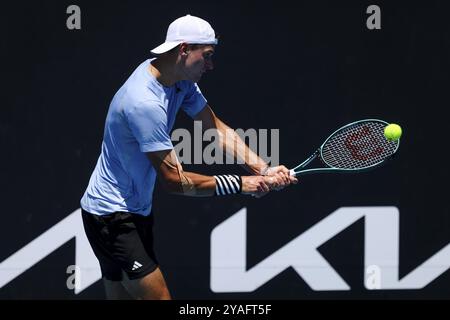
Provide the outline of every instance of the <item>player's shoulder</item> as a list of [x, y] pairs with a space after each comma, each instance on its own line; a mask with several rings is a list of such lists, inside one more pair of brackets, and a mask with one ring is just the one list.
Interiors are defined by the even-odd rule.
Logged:
[[151, 93], [141, 92], [136, 92], [135, 90], [127, 88], [123, 88], [123, 91], [114, 98], [112, 105], [112, 112], [122, 113], [126, 115], [135, 114], [151, 113], [154, 111], [158, 111], [161, 109], [162, 105], [161, 99], [157, 96]]
[[[129, 105], [134, 105], [134, 106], [150, 104], [151, 105], [158, 103], [163, 100], [163, 91], [160, 87], [150, 75], [148, 75], [146, 70], [141, 68], [140, 72], [137, 72], [128, 79], [125, 83], [122, 89], [123, 91], [123, 100], [124, 104]], [[148, 65], [148, 62], [147, 64], [140, 65], [143, 66]]]
[[133, 113], [139, 113], [137, 114], [148, 113], [146, 114], [158, 112], [165, 109], [161, 101], [157, 99], [149, 98], [144, 98], [140, 99], [134, 99], [129, 101], [125, 104], [124, 105], [124, 110], [126, 114]]

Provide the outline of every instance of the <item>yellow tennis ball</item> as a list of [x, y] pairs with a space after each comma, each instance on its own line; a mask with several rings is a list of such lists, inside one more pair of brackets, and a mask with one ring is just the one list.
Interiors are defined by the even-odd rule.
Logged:
[[394, 141], [399, 140], [402, 134], [402, 128], [397, 124], [390, 124], [386, 126], [384, 130], [384, 134], [387, 140], [392, 141]]

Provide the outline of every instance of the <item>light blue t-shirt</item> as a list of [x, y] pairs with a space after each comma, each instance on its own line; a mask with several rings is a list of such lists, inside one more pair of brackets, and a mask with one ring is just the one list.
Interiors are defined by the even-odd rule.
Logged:
[[170, 134], [178, 111], [180, 107], [192, 118], [206, 106], [206, 100], [197, 85], [190, 81], [180, 81], [170, 87], [166, 87], [159, 83], [156, 79], [148, 70], [149, 65], [153, 58], [142, 63], [132, 74], [115, 95], [110, 105], [106, 121], [100, 156], [91, 177], [87, 188], [81, 200], [81, 208], [93, 214], [104, 215], [119, 211], [129, 212], [147, 216], [151, 213], [152, 197], [156, 176], [156, 172], [145, 152], [149, 152], [173, 149]]

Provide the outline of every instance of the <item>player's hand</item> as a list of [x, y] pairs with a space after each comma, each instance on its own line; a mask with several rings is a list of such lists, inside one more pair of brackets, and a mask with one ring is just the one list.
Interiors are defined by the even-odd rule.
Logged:
[[271, 190], [268, 183], [267, 182], [267, 177], [259, 176], [242, 176], [241, 178], [242, 184], [242, 188], [241, 193], [244, 194], [251, 195], [259, 198], [263, 196], [269, 192]]
[[288, 169], [283, 165], [279, 165], [281, 166], [270, 167], [265, 170], [264, 173], [265, 176], [274, 178], [274, 179], [267, 181], [271, 189], [278, 191], [283, 189], [287, 186], [291, 184], [297, 184], [298, 180], [295, 176], [291, 176], [290, 173], [289, 169]]

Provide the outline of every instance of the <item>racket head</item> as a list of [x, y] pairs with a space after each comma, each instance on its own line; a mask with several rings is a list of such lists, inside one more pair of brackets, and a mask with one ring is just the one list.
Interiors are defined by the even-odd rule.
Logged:
[[319, 149], [319, 156], [324, 165], [330, 168], [343, 172], [365, 171], [380, 166], [393, 156], [399, 148], [400, 140], [392, 141], [387, 140], [384, 135], [384, 128], [389, 124], [385, 121], [377, 119], [364, 119], [346, 125], [338, 129], [328, 137]]

